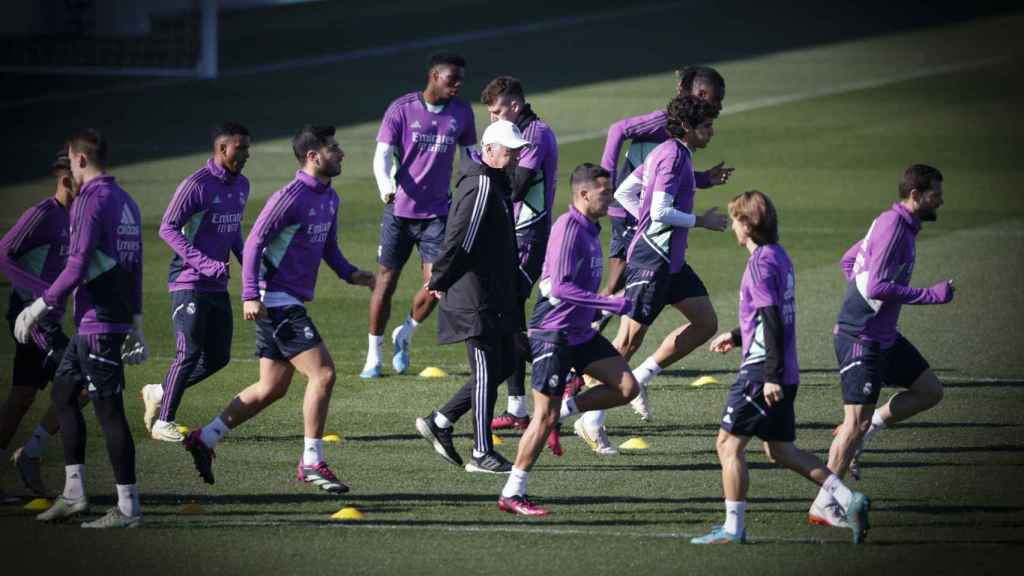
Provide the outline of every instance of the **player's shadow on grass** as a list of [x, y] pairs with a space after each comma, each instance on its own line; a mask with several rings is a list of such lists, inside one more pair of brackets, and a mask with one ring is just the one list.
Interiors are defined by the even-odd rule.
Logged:
[[[904, 422], [890, 428], [895, 431], [902, 429], [950, 429], [973, 428], [999, 428], [1016, 427], [1020, 424], [1007, 422]], [[797, 429], [820, 430], [833, 430], [839, 422], [830, 422], [800, 421], [797, 425]]]
[[1024, 380], [1020, 379], [977, 380], [967, 379], [962, 379], [958, 380], [942, 380], [942, 385], [946, 388], [952, 389], [961, 388], [1019, 388], [1024, 387]]
[[912, 453], [927, 454], [945, 454], [968, 453], [1020, 453], [1024, 452], [1024, 445], [1012, 444], [995, 444], [997, 445], [973, 446], [950, 446], [934, 447], [900, 448], [896, 449], [868, 448], [865, 453], [892, 454]]

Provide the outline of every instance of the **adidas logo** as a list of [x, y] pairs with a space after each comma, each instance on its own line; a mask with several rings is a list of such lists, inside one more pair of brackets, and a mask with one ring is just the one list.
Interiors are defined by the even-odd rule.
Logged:
[[217, 204], [221, 203], [221, 200], [218, 194], [217, 196], [215, 196], [212, 202], [213, 204]]
[[316, 212], [314, 208], [310, 208], [308, 216], [315, 216], [316, 214]]
[[126, 203], [123, 207], [121, 219], [121, 224], [126, 225], [135, 225], [136, 222], [128, 205]]
[[418, 129], [422, 127], [420, 123], [416, 119], [411, 126], [411, 128], [416, 129]]

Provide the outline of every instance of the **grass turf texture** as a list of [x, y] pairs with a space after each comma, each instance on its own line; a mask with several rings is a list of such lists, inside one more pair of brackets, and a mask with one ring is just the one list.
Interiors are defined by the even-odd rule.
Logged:
[[[307, 567], [361, 573], [478, 571], [501, 557], [499, 571], [531, 569], [541, 557], [549, 570], [678, 572], [754, 566], [765, 573], [865, 568], [996, 571], [1024, 544], [1024, 500], [1018, 488], [1024, 449], [1024, 365], [1013, 336], [1021, 321], [1021, 271], [1015, 263], [1024, 243], [1018, 150], [1024, 142], [1017, 104], [1024, 95], [1018, 42], [996, 33], [1021, 23], [1009, 18], [724, 62], [719, 66], [730, 84], [727, 107], [944, 64], [999, 56], [995, 65], [722, 116], [712, 146], [697, 156], [698, 168], [725, 159], [738, 168], [729, 186], [698, 193], [698, 209], [725, 204], [736, 192], [756, 187], [772, 195], [780, 209], [782, 241], [796, 262], [802, 384], [798, 401], [798, 444], [823, 456], [842, 411], [829, 332], [844, 289], [836, 260], [895, 197], [897, 177], [908, 162], [925, 161], [939, 166], [946, 175], [946, 204], [919, 237], [915, 286], [953, 276], [960, 291], [951, 306], [905, 309], [902, 326], [948, 387], [940, 407], [877, 437], [865, 457], [864, 481], [852, 484], [873, 497], [876, 510], [868, 546], [851, 548], [847, 532], [808, 526], [803, 520], [816, 488], [790, 472], [769, 466], [752, 442], [748, 535], [755, 545], [726, 552], [687, 546], [686, 537], [703, 532], [722, 517], [719, 470], [713, 444], [726, 387], [739, 360], [699, 351], [657, 380], [652, 392], [657, 421], [643, 426], [625, 409], [608, 416], [613, 442], [640, 435], [652, 443], [649, 451], [600, 460], [570, 435], [561, 460], [545, 452], [530, 481], [530, 495], [555, 513], [541, 522], [499, 514], [494, 503], [504, 479], [466, 474], [441, 461], [416, 434], [411, 422], [445, 400], [468, 372], [463, 348], [435, 346], [433, 316], [416, 335], [410, 373], [438, 364], [452, 375], [439, 381], [390, 376], [370, 383], [356, 378], [365, 354], [366, 291], [343, 285], [325, 270], [310, 310], [337, 362], [339, 375], [327, 431], [342, 434], [342, 444], [326, 446], [328, 459], [355, 488], [348, 497], [333, 498], [294, 481], [294, 466], [301, 449], [301, 378], [286, 398], [232, 434], [219, 446], [215, 487], [201, 485], [181, 447], [150, 441], [141, 426], [140, 385], [161, 380], [173, 352], [164, 282], [169, 251], [154, 234], [174, 185], [203, 161], [205, 153], [151, 158], [112, 171], [141, 203], [146, 227], [146, 332], [156, 358], [128, 372], [127, 404], [136, 442], [146, 531], [92, 535], [73, 527], [39, 527], [17, 507], [0, 508], [0, 526], [12, 569], [99, 566], [116, 557], [119, 567], [157, 573], [215, 569], [273, 574]], [[673, 87], [667, 70], [654, 75], [533, 92], [530, 99], [562, 138], [559, 203], [566, 204], [568, 173], [577, 163], [598, 158], [604, 138], [585, 137], [614, 119], [660, 107]], [[369, 150], [376, 124], [353, 122], [338, 134], [349, 155], [336, 187], [342, 196], [341, 243], [350, 260], [362, 266], [372, 265], [380, 209], [369, 173]], [[215, 416], [232, 395], [256, 378], [252, 326], [242, 321], [237, 303], [234, 360], [224, 371], [186, 393], [178, 421], [195, 428]], [[710, 289], [723, 329], [735, 325], [735, 293], [746, 255], [728, 234], [694, 231], [688, 258]], [[258, 138], [247, 172], [255, 192], [245, 218], [247, 231], [267, 195], [289, 179], [295, 165], [285, 140]], [[89, 417], [88, 487], [96, 513], [112, 501], [112, 481], [100, 432]], [[2, 190], [19, 209], [50, 189], [50, 181], [28, 181]], [[389, 328], [402, 319], [419, 276], [411, 265], [402, 279]], [[653, 328], [637, 362], [680, 320], [669, 310]], [[367, 519], [353, 526], [331, 522], [328, 516], [347, 504], [361, 508]], [[62, 483], [59, 446], [50, 441], [45, 474], [54, 488]], [[714, 374], [723, 385], [692, 390], [686, 385], [699, 374]], [[468, 421], [459, 424], [457, 446], [465, 455], [470, 447]], [[160, 146], [139, 135], [114, 147]], [[183, 502], [202, 503], [203, 514], [181, 515]], [[41, 401], [23, 424], [20, 442], [40, 412]], [[61, 552], [40, 560], [44, 547], [58, 542]], [[182, 93], [145, 92], [154, 98], [178, 98]], [[269, 82], [296, 77], [293, 72], [260, 79]], [[513, 455], [516, 441], [509, 435], [503, 453]], [[4, 339], [0, 351], [9, 360], [11, 341]], [[305, 121], [291, 110], [292, 125]], [[904, 50], [918, 42], [929, 49]]]

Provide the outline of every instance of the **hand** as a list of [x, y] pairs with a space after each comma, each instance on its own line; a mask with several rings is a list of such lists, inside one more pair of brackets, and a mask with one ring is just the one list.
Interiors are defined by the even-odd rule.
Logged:
[[773, 383], [764, 383], [763, 395], [768, 406], [773, 407], [784, 398], [783, 388], [779, 384]]
[[430, 296], [437, 300], [441, 300], [444, 296], [444, 291], [433, 290], [429, 288], [429, 282], [423, 284], [423, 288]]
[[124, 363], [133, 365], [143, 363], [149, 356], [148, 346], [145, 341], [142, 325], [142, 315], [135, 315], [133, 318], [133, 328], [124, 341], [122, 345], [122, 359]]
[[31, 330], [38, 322], [44, 314], [50, 310], [41, 296], [35, 300], [27, 307], [23, 309], [16, 319], [15, 323], [14, 332], [15, 339], [21, 344], [25, 344], [29, 342], [31, 338]]
[[735, 346], [732, 340], [732, 336], [731, 332], [725, 332], [714, 338], [710, 344], [709, 349], [710, 351], [724, 354], [732, 350]]
[[698, 224], [707, 229], [717, 231], [724, 231], [728, 224], [728, 217], [724, 214], [718, 212], [718, 207], [711, 207], [702, 217], [702, 221]]
[[949, 302], [953, 299], [955, 291], [953, 284], [953, 280], [950, 279], [939, 283], [931, 287], [929, 291], [932, 291], [939, 303], [944, 304]]
[[266, 308], [260, 300], [247, 300], [243, 302], [243, 316], [246, 321], [254, 321], [258, 319], [266, 318], [267, 316]]
[[392, 204], [396, 197], [396, 192], [391, 192], [383, 195], [381, 199], [384, 204]]
[[726, 183], [734, 170], [734, 167], [725, 166], [723, 161], [709, 169], [706, 173], [712, 186], [717, 185], [722, 185]]
[[373, 290], [375, 286], [376, 277], [375, 274], [367, 271], [357, 270], [351, 275], [351, 283], [355, 285], [365, 286]]
[[217, 262], [218, 266], [213, 275], [213, 278], [219, 280], [227, 279], [229, 276], [229, 262]]

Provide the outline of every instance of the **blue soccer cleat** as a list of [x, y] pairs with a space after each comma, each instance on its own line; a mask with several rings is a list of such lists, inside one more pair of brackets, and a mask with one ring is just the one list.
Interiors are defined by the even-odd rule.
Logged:
[[402, 326], [398, 326], [392, 333], [392, 340], [394, 347], [394, 351], [392, 361], [393, 370], [398, 374], [403, 374], [408, 370], [409, 364], [409, 351], [410, 343], [408, 338], [403, 335], [402, 330]]
[[367, 379], [377, 378], [381, 377], [380, 365], [366, 366], [360, 374], [360, 378]]
[[870, 498], [859, 492], [854, 492], [853, 497], [849, 506], [846, 511], [846, 516], [849, 527], [853, 533], [853, 544], [862, 544], [866, 538], [869, 527], [868, 513], [870, 506]]
[[706, 544], [742, 544], [746, 543], [745, 531], [738, 535], [726, 531], [723, 526], [716, 526], [708, 533], [699, 537], [695, 537], [690, 540], [691, 544], [705, 545]]

